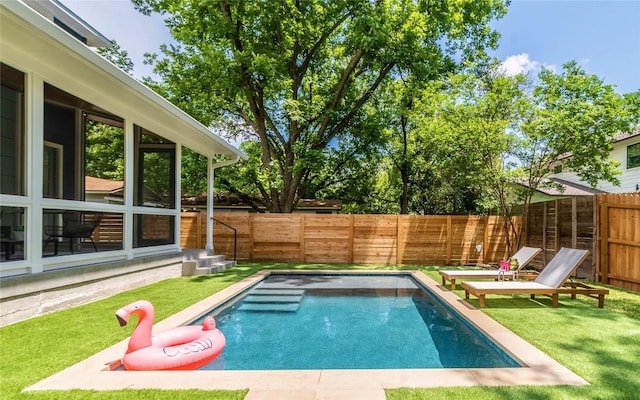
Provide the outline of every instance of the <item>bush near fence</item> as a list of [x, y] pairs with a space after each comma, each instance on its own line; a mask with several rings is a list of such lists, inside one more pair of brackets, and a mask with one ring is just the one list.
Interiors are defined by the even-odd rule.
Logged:
[[[215, 213], [216, 219], [237, 229], [237, 260], [253, 261], [295, 262], [318, 263], [397, 264], [420, 264], [453, 265], [495, 263], [507, 256], [505, 236], [499, 216], [419, 216], [397, 215], [281, 214]], [[206, 240], [206, 215], [202, 213], [182, 213], [182, 248], [204, 248]], [[234, 232], [222, 224], [214, 223], [214, 247], [217, 254], [223, 254], [228, 258], [233, 258]]]

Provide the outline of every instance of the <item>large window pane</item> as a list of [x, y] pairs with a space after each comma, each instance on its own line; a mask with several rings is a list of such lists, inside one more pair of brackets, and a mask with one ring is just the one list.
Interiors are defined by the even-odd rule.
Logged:
[[45, 83], [44, 126], [43, 193], [46, 198], [116, 203], [123, 203], [124, 160], [124, 132], [122, 119], [106, 111], [71, 94]]
[[95, 202], [117, 204], [123, 204], [124, 200], [124, 129], [117, 125], [117, 121], [112, 121], [99, 115], [87, 114], [85, 118], [85, 200]]
[[0, 206], [0, 251], [1, 253], [0, 262], [19, 260], [24, 259], [24, 248], [27, 237], [25, 234], [25, 209], [21, 207], [16, 207]]
[[48, 257], [84, 253], [89, 253], [123, 249], [123, 215], [116, 213], [107, 213], [87, 211], [71, 210], [45, 209], [43, 213], [43, 256]]
[[628, 169], [633, 168], [640, 167], [640, 143], [636, 143], [638, 144], [634, 144], [627, 147], [627, 167]]
[[175, 167], [176, 161], [175, 144], [152, 133], [140, 127], [136, 127], [136, 157], [135, 161], [136, 175], [135, 191], [134, 196], [136, 206], [141, 206], [159, 208], [175, 208]]
[[24, 122], [24, 74], [19, 71], [4, 64], [0, 64], [0, 183], [0, 190], [2, 194], [25, 195], [24, 162], [25, 155]]
[[174, 244], [175, 240], [174, 228], [175, 224], [175, 217], [162, 215], [148, 215], [138, 214], [134, 216], [134, 247], [138, 248], [159, 245]]

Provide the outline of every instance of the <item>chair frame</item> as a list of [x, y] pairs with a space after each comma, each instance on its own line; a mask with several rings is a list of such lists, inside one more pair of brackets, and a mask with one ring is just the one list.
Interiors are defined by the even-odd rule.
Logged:
[[[500, 271], [496, 269], [494, 270], [440, 270], [439, 273], [442, 278], [442, 285], [446, 285], [446, 282], [449, 281], [451, 285], [451, 290], [456, 290], [456, 280], [461, 279], [494, 279], [500, 276]], [[503, 274], [505, 279], [527, 279], [531, 280], [535, 279], [537, 275], [537, 271], [523, 271], [522, 269], [532, 261], [536, 256], [542, 252], [542, 248], [523, 247], [514, 254], [514, 258], [518, 253], [523, 252], [524, 254], [529, 253], [529, 257], [522, 259], [518, 258], [519, 266], [517, 271], [510, 271]]]
[[[69, 244], [69, 250], [71, 254], [74, 254], [73, 242], [77, 239], [89, 239], [96, 253], [98, 250], [92, 236], [94, 231], [99, 225], [103, 217], [103, 213], [84, 213], [73, 211], [65, 211], [63, 214], [63, 225], [55, 225], [45, 226], [45, 234], [48, 236], [43, 245], [43, 254], [49, 242], [53, 242], [54, 246], [54, 254], [58, 255], [59, 248], [58, 246], [60, 238], [68, 238]], [[89, 223], [83, 222], [87, 214], [97, 216]]]
[[[551, 286], [545, 283], [540, 279], [541, 275], [533, 281], [515, 282], [497, 282], [492, 285], [486, 285], [487, 282], [463, 282], [462, 285], [465, 290], [465, 299], [469, 299], [470, 295], [478, 297], [480, 308], [484, 308], [486, 304], [485, 298], [487, 294], [512, 295], [525, 294], [529, 294], [531, 299], [535, 299], [535, 295], [544, 295], [552, 297], [552, 305], [554, 308], [558, 307], [558, 294], [571, 294], [572, 300], [579, 294], [598, 299], [598, 307], [603, 309], [605, 295], [609, 294], [609, 290], [605, 289], [595, 288], [585, 284], [577, 282], [571, 282], [567, 280], [589, 255], [589, 251], [585, 249], [583, 254], [564, 278], [557, 286]], [[484, 283], [486, 287], [478, 287]], [[556, 255], [561, 254], [562, 248]]]

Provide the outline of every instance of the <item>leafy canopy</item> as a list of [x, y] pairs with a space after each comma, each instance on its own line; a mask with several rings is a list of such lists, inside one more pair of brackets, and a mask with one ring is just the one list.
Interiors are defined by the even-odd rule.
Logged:
[[[291, 212], [298, 198], [320, 185], [312, 171], [324, 168], [329, 161], [343, 159], [332, 154], [337, 147], [350, 148], [345, 154], [364, 147], [362, 142], [379, 140], [380, 130], [361, 131], [371, 114], [364, 109], [385, 80], [395, 79], [407, 70], [424, 80], [434, 79], [444, 72], [453, 70], [460, 61], [483, 57], [485, 47], [496, 45], [497, 36], [488, 25], [491, 19], [502, 16], [506, 11], [505, 1], [493, 0], [417, 1], [407, 0], [372, 1], [334, 0], [233, 1], [133, 0], [142, 13], [161, 12], [179, 45], [163, 46], [161, 56], [151, 54], [148, 58], [163, 81], [147, 83], [206, 125], [225, 121], [230, 126], [248, 127], [259, 146], [259, 177], [249, 195], [259, 194], [271, 212]], [[338, 164], [333, 166], [334, 172], [342, 166]]]

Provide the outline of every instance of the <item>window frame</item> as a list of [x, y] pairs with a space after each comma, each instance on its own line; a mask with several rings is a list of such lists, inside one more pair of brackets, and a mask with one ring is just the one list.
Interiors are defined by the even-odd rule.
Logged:
[[[627, 155], [626, 159], [627, 163], [627, 169], [631, 169], [640, 167], [640, 142], [632, 144], [631, 144], [627, 146]], [[632, 147], [637, 154], [633, 155], [631, 155], [631, 151]], [[632, 158], [633, 160], [634, 165], [630, 165], [632, 164]]]

